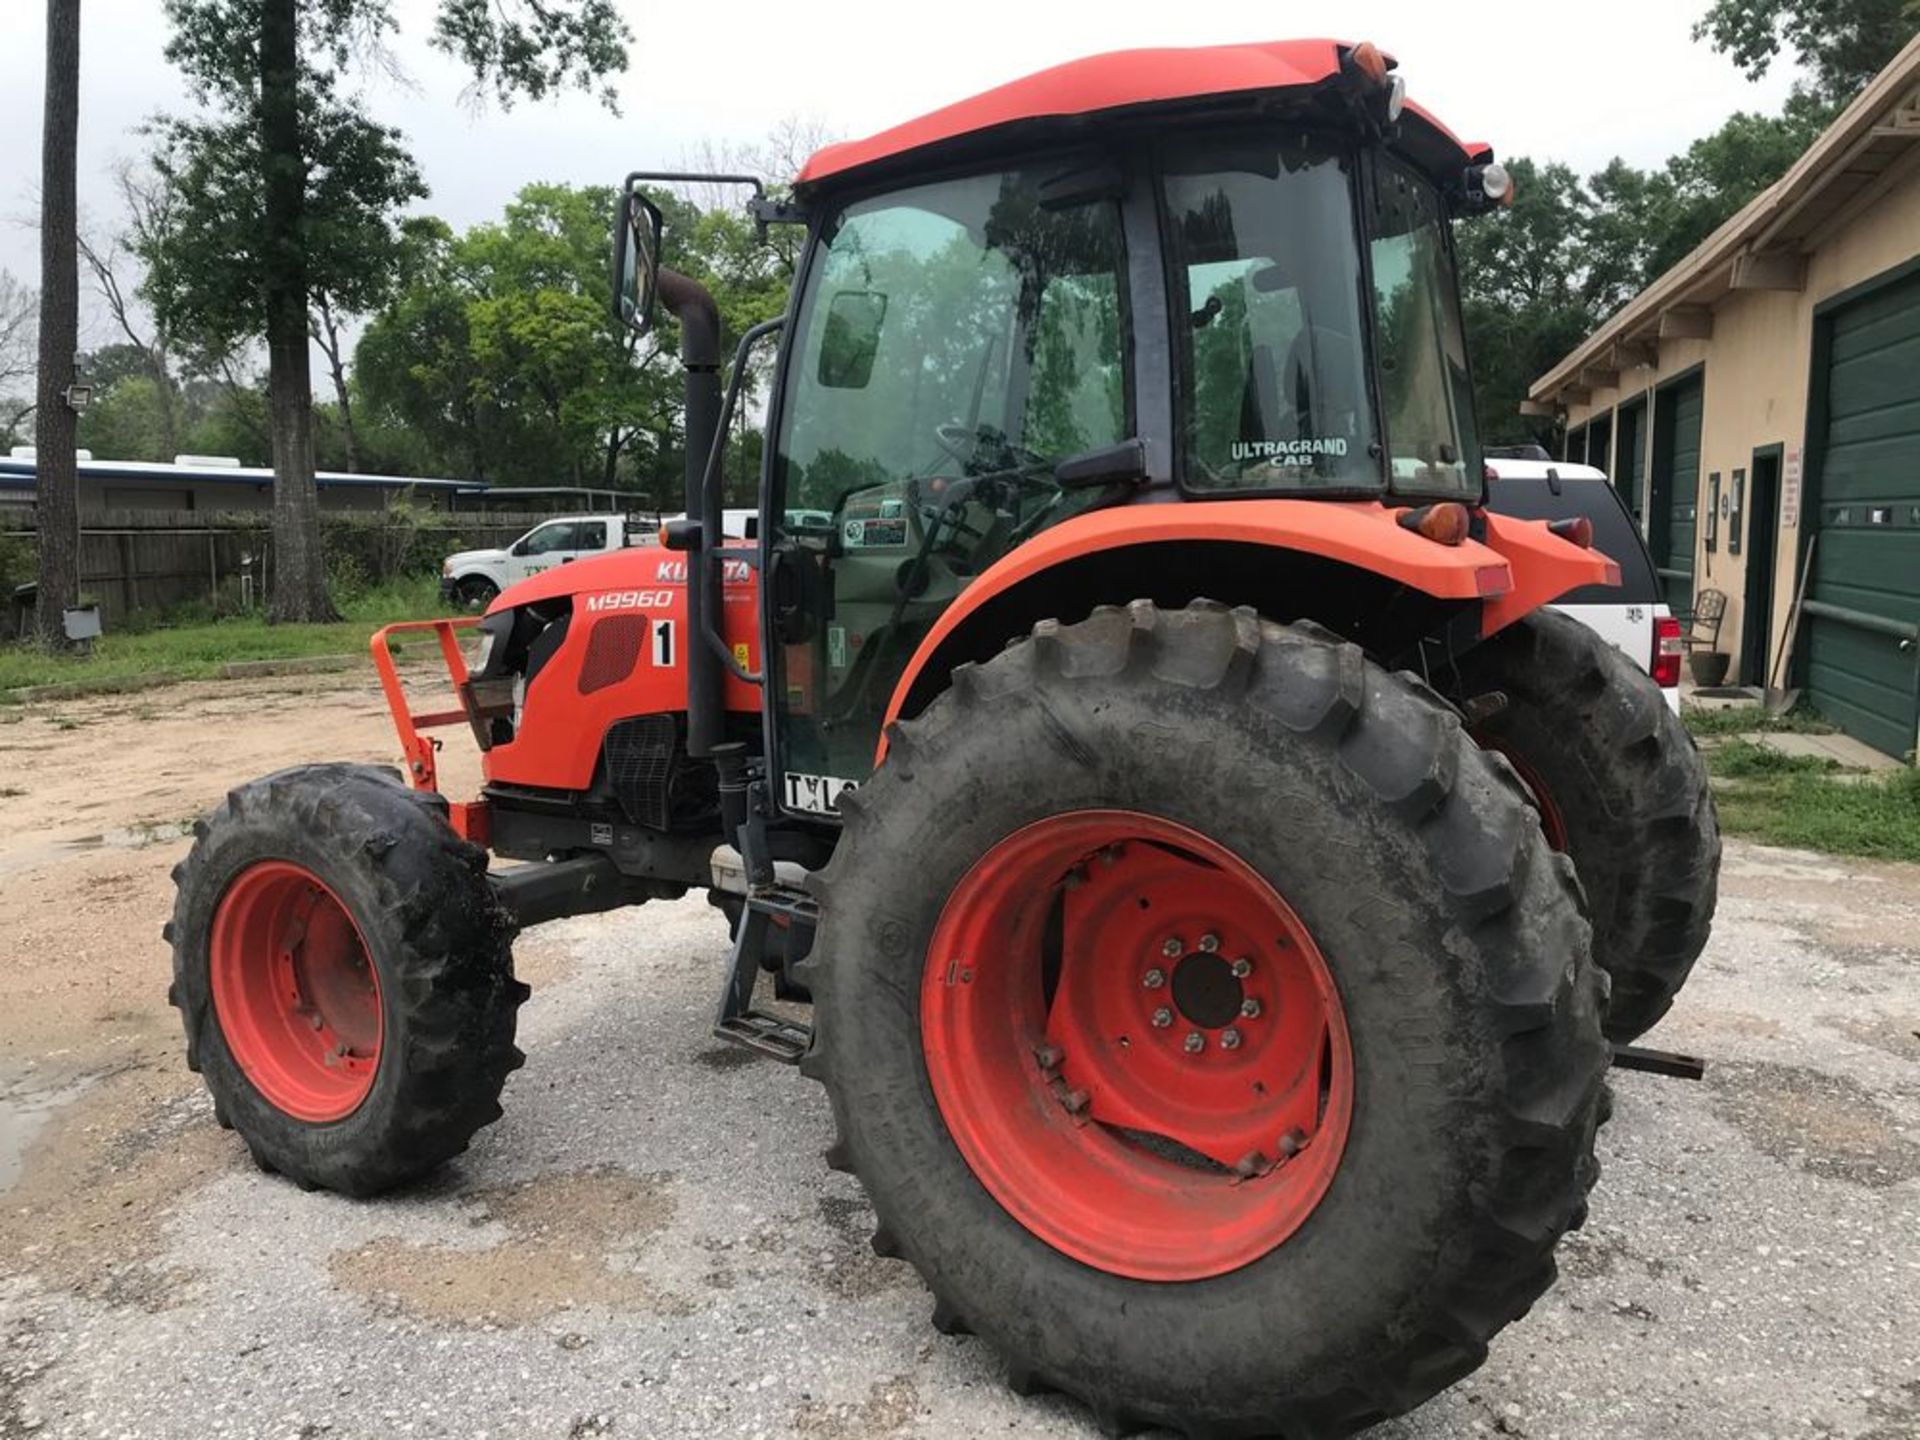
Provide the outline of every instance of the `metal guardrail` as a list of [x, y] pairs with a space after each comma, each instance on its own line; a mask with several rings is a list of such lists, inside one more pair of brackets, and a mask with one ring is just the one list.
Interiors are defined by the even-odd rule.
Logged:
[[1920, 640], [1920, 624], [1901, 621], [1809, 598], [1803, 601], [1802, 607], [1805, 614], [1901, 640], [1912, 641]]

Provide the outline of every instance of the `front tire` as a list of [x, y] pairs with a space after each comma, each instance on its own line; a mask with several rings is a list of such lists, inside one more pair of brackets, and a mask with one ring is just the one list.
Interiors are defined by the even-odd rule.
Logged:
[[1591, 628], [1565, 615], [1545, 610], [1533, 613], [1469, 652], [1459, 666], [1468, 693], [1501, 691], [1509, 703], [1476, 731], [1482, 743], [1507, 755], [1533, 792], [1550, 842], [1571, 856], [1588, 897], [1595, 959], [1613, 978], [1604, 1031], [1616, 1043], [1632, 1042], [1666, 1015], [1706, 943], [1715, 909], [1721, 845], [1709, 778], [1696, 746], [1651, 679]]
[[500, 587], [489, 579], [478, 576], [469, 576], [457, 582], [454, 587], [454, 597], [464, 611], [477, 614], [484, 612], [500, 594]]
[[168, 996], [185, 1023], [188, 1065], [203, 1076], [221, 1123], [237, 1130], [261, 1168], [284, 1174], [303, 1186], [366, 1196], [421, 1175], [466, 1148], [474, 1132], [499, 1117], [503, 1081], [523, 1058], [513, 1044], [517, 1008], [529, 992], [511, 973], [513, 926], [486, 879], [487, 853], [453, 833], [440, 795], [409, 790], [387, 769], [334, 763], [282, 771], [242, 786], [196, 828], [196, 844], [175, 872], [176, 904], [164, 934], [173, 947], [174, 981]]
[[[1465, 738], [1452, 711], [1417, 683], [1386, 674], [1333, 636], [1201, 602], [1174, 613], [1139, 602], [1068, 627], [1050, 621], [983, 667], [964, 667], [923, 716], [893, 729], [886, 764], [843, 804], [845, 833], [817, 884], [822, 927], [804, 973], [816, 996], [816, 1043], [802, 1067], [826, 1082], [840, 1134], [829, 1160], [858, 1174], [879, 1215], [876, 1250], [910, 1259], [935, 1293], [935, 1325], [977, 1332], [1007, 1354], [1016, 1389], [1058, 1388], [1083, 1398], [1111, 1430], [1156, 1423], [1195, 1434], [1346, 1434], [1414, 1406], [1481, 1364], [1488, 1340], [1552, 1283], [1554, 1243], [1583, 1216], [1608, 1054], [1598, 1029], [1605, 980], [1593, 966], [1570, 865], [1547, 850], [1517, 782]], [[1298, 1044], [1260, 1040], [1260, 1024], [1297, 1028]], [[1180, 993], [1188, 956], [1208, 957]]]

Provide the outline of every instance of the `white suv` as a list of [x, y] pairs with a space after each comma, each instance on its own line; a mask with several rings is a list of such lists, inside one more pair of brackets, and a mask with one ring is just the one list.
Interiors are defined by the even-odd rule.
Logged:
[[1631, 513], [1603, 471], [1586, 465], [1533, 459], [1489, 458], [1487, 507], [1494, 512], [1525, 519], [1558, 520], [1584, 516], [1593, 526], [1593, 547], [1619, 563], [1623, 581], [1619, 587], [1584, 586], [1559, 599], [1553, 607], [1584, 623], [1630, 657], [1654, 678], [1671, 708], [1678, 713], [1680, 672], [1684, 648], [1682, 629], [1662, 599], [1654, 567]]

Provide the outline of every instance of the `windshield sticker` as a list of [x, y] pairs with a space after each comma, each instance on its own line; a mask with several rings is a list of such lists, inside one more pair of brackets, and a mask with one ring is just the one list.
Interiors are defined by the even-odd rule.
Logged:
[[1349, 452], [1349, 441], [1343, 437], [1329, 437], [1279, 441], [1237, 441], [1231, 445], [1231, 457], [1236, 460], [1273, 459], [1286, 461], [1309, 459], [1320, 456], [1345, 457]]

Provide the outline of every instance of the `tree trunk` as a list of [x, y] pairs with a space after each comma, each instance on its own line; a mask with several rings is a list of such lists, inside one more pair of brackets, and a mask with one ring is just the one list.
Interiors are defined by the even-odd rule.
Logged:
[[64, 394], [74, 379], [77, 344], [78, 268], [76, 179], [80, 22], [80, 0], [48, 0], [42, 169], [41, 280], [36, 437], [37, 513], [39, 559], [36, 626], [40, 640], [51, 647], [66, 648], [64, 612], [78, 601], [79, 555], [75, 413]]
[[625, 445], [625, 433], [616, 425], [610, 430], [604, 450], [602, 483], [607, 489], [615, 488], [618, 462]]
[[315, 471], [308, 323], [308, 278], [302, 227], [307, 179], [298, 116], [299, 61], [297, 0], [263, 0], [261, 10], [258, 117], [264, 173], [264, 307], [269, 369], [269, 408], [274, 479], [273, 529], [277, 570], [267, 618], [272, 622], [339, 620], [328, 593]]
[[339, 330], [325, 295], [315, 297], [315, 308], [320, 322], [312, 333], [327, 357], [340, 415], [346, 454], [346, 467], [349, 473], [357, 473], [361, 470], [358, 440], [353, 418], [349, 388]]

